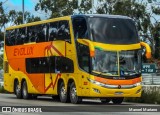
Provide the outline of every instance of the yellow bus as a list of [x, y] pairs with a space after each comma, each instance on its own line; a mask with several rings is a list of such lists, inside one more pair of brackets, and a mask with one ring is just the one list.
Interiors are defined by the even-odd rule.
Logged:
[[151, 52], [149, 45], [143, 42], [140, 42], [134, 22], [131, 18], [125, 16], [97, 14], [98, 15], [91, 15], [78, 15], [68, 16], [30, 23], [20, 25], [7, 28], [5, 34], [4, 57], [4, 87], [8, 92], [15, 93], [16, 97], [25, 99], [34, 98], [40, 95], [54, 96], [58, 96], [61, 102], [70, 102], [75, 104], [81, 102], [83, 98], [99, 98], [103, 104], [111, 101], [116, 104], [122, 103], [124, 97], [140, 97], [142, 89], [141, 82], [142, 82], [141, 73], [141, 50], [142, 46], [146, 48], [146, 54], [147, 58], [150, 58]]

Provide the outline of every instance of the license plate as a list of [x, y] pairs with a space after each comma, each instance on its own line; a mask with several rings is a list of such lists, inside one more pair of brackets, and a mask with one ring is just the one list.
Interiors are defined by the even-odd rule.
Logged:
[[115, 92], [115, 95], [123, 95], [123, 92]]

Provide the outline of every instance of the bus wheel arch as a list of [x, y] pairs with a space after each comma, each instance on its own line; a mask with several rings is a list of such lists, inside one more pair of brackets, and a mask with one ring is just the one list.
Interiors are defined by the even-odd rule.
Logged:
[[[18, 79], [16, 78], [14, 81], [14, 92], [17, 98], [20, 99], [22, 98], [22, 88], [20, 83]], [[19, 88], [19, 86], [20, 86], [20, 87]]]

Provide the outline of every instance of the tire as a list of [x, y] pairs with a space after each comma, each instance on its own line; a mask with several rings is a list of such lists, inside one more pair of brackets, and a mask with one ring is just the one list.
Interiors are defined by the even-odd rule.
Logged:
[[100, 99], [101, 103], [106, 104], [110, 102], [111, 100], [111, 98], [102, 98]]
[[124, 97], [114, 97], [116, 98], [112, 98], [112, 102], [115, 104], [121, 104], [123, 101]]
[[14, 85], [14, 92], [17, 98], [18, 99], [22, 99], [22, 91], [20, 87], [19, 89], [19, 81], [16, 81]]
[[62, 103], [66, 103], [69, 102], [69, 98], [67, 97], [69, 97], [68, 94], [68, 93], [65, 88], [64, 82], [61, 82], [58, 89], [59, 98]]
[[82, 102], [82, 98], [78, 96], [77, 95], [76, 87], [74, 82], [72, 82], [70, 86], [70, 97], [71, 103], [76, 104], [78, 104]]
[[28, 92], [28, 89], [26, 81], [24, 81], [22, 85], [22, 95], [23, 99], [27, 99], [31, 98], [31, 96]]

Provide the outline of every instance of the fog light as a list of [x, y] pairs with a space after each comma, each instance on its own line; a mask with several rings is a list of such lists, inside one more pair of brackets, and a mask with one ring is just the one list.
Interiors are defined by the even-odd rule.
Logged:
[[92, 88], [94, 92], [99, 93], [100, 95], [100, 91], [98, 89], [94, 88]]
[[141, 91], [141, 89], [138, 89], [136, 92], [136, 94], [140, 93]]

